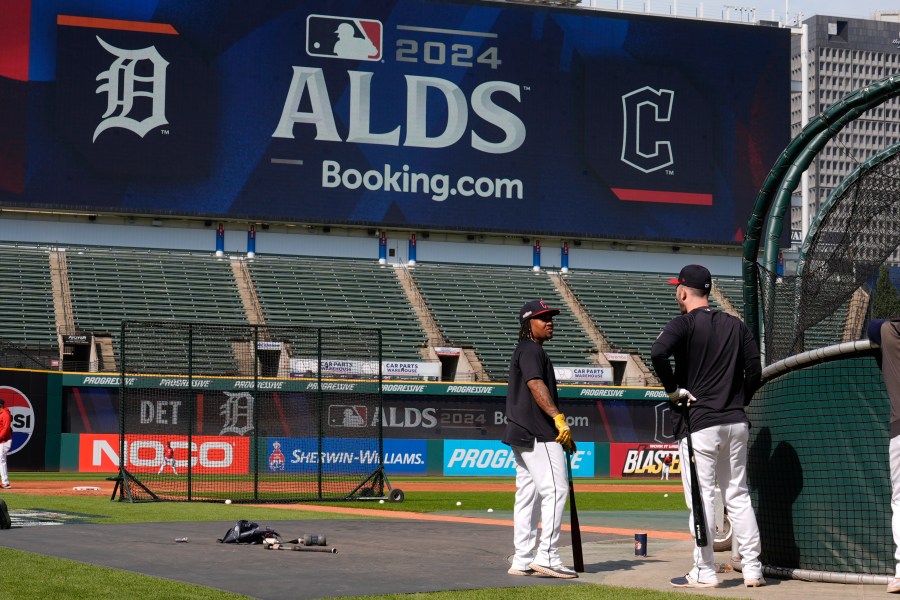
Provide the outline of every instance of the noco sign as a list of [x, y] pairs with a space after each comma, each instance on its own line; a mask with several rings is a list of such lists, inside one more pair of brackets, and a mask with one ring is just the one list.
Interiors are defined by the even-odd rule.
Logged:
[[[34, 79], [56, 79], [54, 87], [17, 82], [0, 92], [1, 104], [15, 108], [26, 90], [51, 128], [29, 127], [8, 143], [20, 184], [0, 186], [1, 203], [32, 207], [51, 201], [84, 208], [428, 228], [532, 231], [537, 221], [544, 231], [562, 234], [735, 242], [754, 197], [789, 136], [789, 30], [783, 29], [560, 8], [416, 0], [298, 0], [261, 13], [258, 2], [236, 0], [225, 15], [214, 2], [185, 11], [154, 12], [153, 3], [94, 0], [90, 18], [69, 14], [69, 2], [47, 0], [26, 20], [0, 23], [0, 35], [13, 35], [20, 26], [33, 48], [21, 58]], [[142, 72], [140, 86], [128, 73]], [[24, 169], [43, 175], [25, 179]]]

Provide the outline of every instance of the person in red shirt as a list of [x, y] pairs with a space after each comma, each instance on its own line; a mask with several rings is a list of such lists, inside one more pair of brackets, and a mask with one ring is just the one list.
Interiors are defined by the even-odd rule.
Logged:
[[162, 474], [166, 466], [170, 467], [175, 475], [178, 475], [177, 470], [175, 465], [174, 450], [171, 445], [171, 442], [168, 442], [164, 451], [164, 460], [160, 467], [158, 474]]
[[668, 480], [669, 478], [670, 467], [672, 462], [672, 454], [667, 454], [664, 458], [662, 462], [662, 467], [661, 480]]
[[11, 413], [5, 406], [5, 401], [0, 397], [0, 488], [5, 489], [11, 488], [8, 475], [7, 457], [11, 448], [12, 438], [12, 432]]

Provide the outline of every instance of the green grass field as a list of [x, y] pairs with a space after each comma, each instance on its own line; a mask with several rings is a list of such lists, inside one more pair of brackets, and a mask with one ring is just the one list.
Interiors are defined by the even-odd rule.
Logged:
[[[92, 598], [97, 599], [135, 597], [148, 600], [191, 599], [225, 600], [244, 596], [88, 564], [0, 548], [0, 597], [16, 600], [43, 600], [61, 598]], [[15, 493], [7, 497], [15, 506], [94, 515], [93, 521], [103, 524], [146, 522], [213, 521], [228, 521], [240, 518], [258, 521], [322, 519], [323, 514], [262, 506], [175, 502], [139, 503], [111, 502], [108, 497], [23, 494]], [[404, 503], [362, 501], [329, 503], [338, 506], [354, 506], [388, 511], [403, 510], [427, 513], [466, 510], [512, 510], [513, 494], [504, 492], [452, 492], [454, 482], [510, 483], [511, 479], [467, 479], [451, 479], [448, 488], [451, 492], [408, 492]], [[667, 499], [661, 493], [626, 493], [622, 492], [584, 493], [578, 495], [579, 511], [685, 510], [680, 484], [674, 483]], [[402, 595], [403, 599], [451, 600], [530, 600], [558, 594], [558, 588], [550, 586], [522, 587]], [[584, 584], [566, 587], [566, 597], [575, 600], [589, 597], [593, 600], [644, 598], [655, 600], [683, 598], [682, 594]], [[12, 483], [39, 480], [83, 481], [90, 480], [103, 481], [106, 477], [72, 473], [14, 473]], [[442, 481], [428, 478], [391, 479], [392, 486], [402, 488], [405, 481]], [[327, 519], [361, 518], [328, 513]], [[596, 480], [592, 483], [617, 483], [621, 481]], [[368, 598], [398, 598], [402, 596], [372, 596]], [[462, 507], [455, 506], [456, 501], [462, 501]]]

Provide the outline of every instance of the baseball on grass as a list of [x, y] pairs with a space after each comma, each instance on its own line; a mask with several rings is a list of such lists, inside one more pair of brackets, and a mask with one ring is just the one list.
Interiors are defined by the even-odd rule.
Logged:
[[384, 504], [384, 500], [382, 499], [383, 500], [379, 500], [379, 504]]
[[491, 513], [494, 511], [492, 510], [494, 509], [491, 508], [487, 509], [488, 514], [489, 513]]
[[230, 499], [226, 499], [225, 502], [225, 504], [231, 504], [232, 502], [232, 500]]
[[664, 497], [666, 498], [668, 497], [668, 493], [664, 494]]
[[456, 506], [460, 506], [462, 505], [461, 501], [457, 501], [456, 504]]

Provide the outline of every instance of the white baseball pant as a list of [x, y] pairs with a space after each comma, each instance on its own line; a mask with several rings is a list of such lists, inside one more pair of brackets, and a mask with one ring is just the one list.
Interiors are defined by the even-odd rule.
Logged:
[[5, 485], [9, 485], [7, 457], [11, 448], [12, 439], [0, 444], [0, 484]]
[[[706, 517], [708, 546], [694, 548], [694, 566], [690, 574], [702, 582], [717, 581], [713, 544], [715, 529], [715, 485], [718, 480], [731, 523], [733, 535], [742, 559], [742, 573], [745, 580], [762, 578], [762, 567], [759, 557], [761, 550], [760, 536], [747, 485], [746, 471], [749, 428], [746, 422], [708, 427], [693, 433], [692, 442]], [[680, 441], [679, 449], [683, 466], [682, 479], [688, 510], [692, 507], [687, 441], [686, 437]], [[694, 519], [692, 513], [689, 520], [689, 531], [694, 531]]]
[[[516, 464], [516, 491], [514, 511], [514, 537], [515, 553], [512, 563], [514, 569], [527, 570], [532, 562], [549, 567], [562, 565], [558, 547], [562, 521], [568, 494], [568, 484], [565, 454], [562, 445], [556, 442], [535, 442], [533, 448], [513, 447]], [[541, 523], [540, 539], [538, 544], [538, 527]]]
[[892, 527], [893, 539], [896, 547], [894, 556], [897, 563], [895, 570], [895, 577], [900, 577], [900, 436], [896, 436], [890, 439], [889, 450], [889, 455], [890, 473], [892, 488], [891, 506], [892, 512]]

